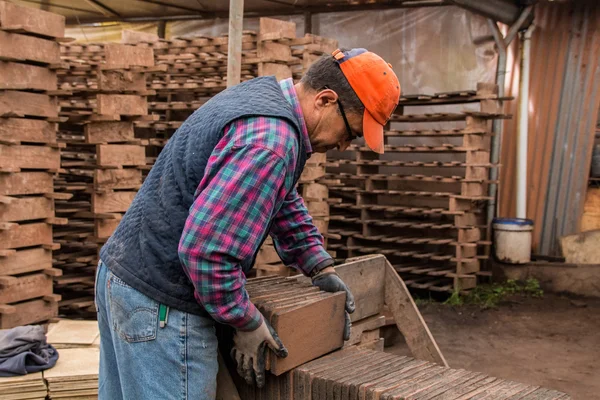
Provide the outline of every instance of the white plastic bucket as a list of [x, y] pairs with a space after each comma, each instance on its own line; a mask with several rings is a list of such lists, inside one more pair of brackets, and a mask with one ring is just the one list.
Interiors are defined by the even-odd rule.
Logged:
[[493, 220], [495, 257], [501, 262], [513, 264], [522, 264], [530, 262], [531, 249], [532, 245], [532, 239], [533, 221], [528, 219], [512, 218], [497, 218]]

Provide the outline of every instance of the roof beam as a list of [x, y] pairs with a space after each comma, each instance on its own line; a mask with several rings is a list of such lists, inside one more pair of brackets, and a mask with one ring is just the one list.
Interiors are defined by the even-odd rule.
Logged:
[[111, 16], [119, 18], [123, 17], [118, 13], [109, 7], [105, 5], [98, 0], [84, 0], [88, 3], [95, 7], [100, 9], [100, 10], [104, 15]]
[[158, 5], [180, 10], [192, 12], [202, 15], [203, 14], [209, 14], [202, 10], [197, 9], [189, 7], [173, 4], [158, 0], [134, 0], [145, 3]]
[[[306, 11], [315, 14], [321, 13], [384, 10], [406, 8], [431, 7], [452, 5], [451, 0], [416, 0], [410, 1], [388, 3], [345, 4], [309, 6], [295, 6], [288, 9], [279, 9], [264, 11], [246, 11], [243, 18], [276, 16], [304, 14]], [[84, 24], [89, 23], [117, 21], [126, 22], [145, 22], [166, 21], [191, 20], [221, 18], [228, 18], [229, 11], [223, 11], [221, 12], [206, 12], [202, 15], [179, 15], [159, 17], [142, 17], [120, 18], [91, 18], [80, 21]], [[66, 22], [72, 24], [77, 21], [69, 20]]]
[[[94, 14], [100, 15], [104, 15], [103, 14], [95, 10], [84, 9], [75, 7], [60, 5], [49, 3], [48, 5], [50, 9], [51, 8], [63, 9], [71, 11], [77, 11]], [[21, 0], [21, 1], [35, 4], [40, 5], [40, 9], [43, 5], [41, 1], [31, 0]]]

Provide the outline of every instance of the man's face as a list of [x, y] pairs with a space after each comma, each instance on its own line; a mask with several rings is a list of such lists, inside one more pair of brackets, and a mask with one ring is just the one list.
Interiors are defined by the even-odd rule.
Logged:
[[[352, 140], [358, 136], [362, 136], [362, 115], [355, 113], [346, 111], [343, 106], [340, 108], [339, 99], [336, 93], [330, 89], [324, 89], [316, 94], [314, 97], [313, 109], [309, 119], [305, 117], [312, 147], [314, 152], [323, 153], [329, 150], [336, 148], [341, 151], [345, 150], [350, 144]], [[344, 120], [344, 113], [348, 124], [347, 126]]]

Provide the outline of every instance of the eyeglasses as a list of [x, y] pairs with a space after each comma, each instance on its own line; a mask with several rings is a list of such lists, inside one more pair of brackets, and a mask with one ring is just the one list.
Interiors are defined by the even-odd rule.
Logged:
[[[344, 121], [348, 136], [348, 141], [350, 142], [358, 138], [356, 137], [360, 137], [363, 135], [356, 136], [358, 135], [354, 135], [348, 121], [342, 104], [338, 95], [337, 103], [342, 117]], [[323, 89], [331, 89], [327, 86], [324, 86]]]

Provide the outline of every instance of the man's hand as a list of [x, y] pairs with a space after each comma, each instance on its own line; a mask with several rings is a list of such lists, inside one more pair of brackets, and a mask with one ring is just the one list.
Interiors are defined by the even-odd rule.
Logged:
[[253, 331], [246, 332], [238, 330], [234, 337], [234, 346], [231, 352], [231, 357], [237, 362], [237, 372], [251, 386], [254, 382], [255, 377], [257, 387], [262, 388], [265, 383], [265, 367], [266, 347], [270, 347], [278, 357], [285, 358], [288, 354], [287, 350], [282, 343], [274, 330], [264, 318], [263, 321], [259, 327]]
[[349, 340], [351, 323], [349, 314], [355, 312], [355, 305], [354, 298], [348, 287], [346, 285], [337, 274], [333, 267], [327, 267], [312, 278], [312, 283], [323, 291], [332, 292], [346, 291], [345, 317], [344, 340]]

